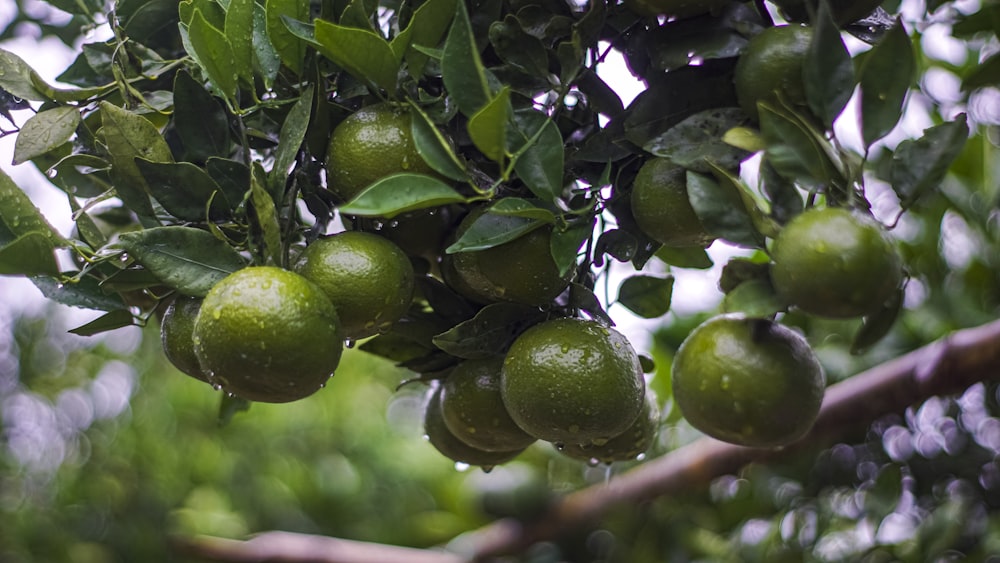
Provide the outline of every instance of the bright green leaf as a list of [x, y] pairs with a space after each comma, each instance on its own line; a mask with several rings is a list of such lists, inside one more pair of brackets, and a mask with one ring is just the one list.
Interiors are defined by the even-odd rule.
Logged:
[[13, 164], [23, 163], [48, 152], [68, 141], [74, 133], [81, 120], [79, 108], [70, 106], [63, 106], [40, 112], [34, 115], [25, 122], [15, 140]]
[[342, 214], [363, 216], [392, 218], [401, 213], [421, 209], [456, 203], [464, 202], [465, 198], [448, 185], [435, 178], [420, 174], [402, 173], [389, 176], [373, 184], [360, 193], [352, 200], [339, 208]]
[[188, 36], [191, 46], [194, 50], [194, 54], [211, 81], [222, 94], [231, 100], [235, 100], [238, 85], [236, 61], [232, 47], [224, 32], [209, 23], [200, 10], [195, 10], [188, 29]]
[[346, 27], [323, 20], [316, 20], [315, 25], [315, 35], [320, 53], [344, 69], [359, 80], [370, 82], [391, 94], [395, 94], [398, 68], [398, 64], [389, 43], [382, 37], [370, 30]]
[[135, 324], [132, 314], [126, 309], [117, 309], [104, 314], [94, 320], [75, 328], [69, 330], [68, 332], [80, 336], [92, 336], [101, 333], [115, 330]]
[[267, 35], [272, 46], [282, 62], [290, 69], [297, 74], [301, 73], [306, 49], [305, 43], [291, 32], [283, 21], [283, 17], [289, 18], [300, 21], [306, 21], [310, 20], [309, 7], [309, 0], [266, 0], [265, 9]]
[[477, 48], [467, 10], [464, 2], [456, 2], [457, 11], [445, 43], [441, 66], [442, 78], [446, 88], [463, 114], [470, 117], [475, 114], [493, 98], [486, 76], [486, 72]]
[[254, 54], [253, 33], [255, 0], [230, 0], [225, 19], [224, 33], [232, 48], [237, 74], [248, 84], [253, 85], [253, 58]]
[[0, 223], [16, 237], [32, 233], [43, 233], [53, 246], [64, 246], [67, 241], [52, 226], [24, 192], [4, 171], [0, 169]]
[[442, 133], [433, 123], [428, 115], [415, 103], [411, 102], [411, 132], [416, 150], [425, 161], [437, 172], [451, 179], [460, 181], [466, 179], [467, 175], [464, 163], [458, 156], [451, 145]]
[[264, 255], [272, 265], [281, 265], [282, 247], [281, 228], [276, 207], [276, 202], [266, 187], [266, 174], [262, 167], [259, 163], [255, 163], [251, 169], [251, 184], [250, 201], [252, 205], [253, 215], [257, 225], [261, 231], [264, 248]]
[[471, 116], [467, 124], [467, 129], [471, 139], [476, 146], [486, 157], [503, 166], [506, 154], [506, 147], [507, 131], [512, 111], [510, 99], [510, 89], [505, 87], [491, 100], [477, 112]]
[[286, 117], [281, 127], [278, 146], [275, 152], [274, 162], [269, 179], [269, 189], [272, 194], [279, 195], [283, 192], [287, 177], [305, 138], [309, 126], [313, 100], [313, 86], [309, 86], [300, 96]]

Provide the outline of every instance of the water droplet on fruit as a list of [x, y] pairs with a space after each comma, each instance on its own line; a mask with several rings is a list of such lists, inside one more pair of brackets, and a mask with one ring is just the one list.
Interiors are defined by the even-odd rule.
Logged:
[[463, 472], [465, 472], [469, 470], [471, 466], [467, 463], [461, 462], [455, 462], [454, 466], [456, 471]]
[[470, 434], [475, 434], [477, 430], [476, 429], [476, 428], [472, 426], [468, 426], [466, 429], [466, 431]]
[[221, 309], [216, 309], [212, 311], [212, 316], [215, 320], [219, 320], [221, 317]]
[[587, 460], [586, 464], [591, 467], [596, 467], [600, 464], [600, 460], [594, 457], [591, 458]]

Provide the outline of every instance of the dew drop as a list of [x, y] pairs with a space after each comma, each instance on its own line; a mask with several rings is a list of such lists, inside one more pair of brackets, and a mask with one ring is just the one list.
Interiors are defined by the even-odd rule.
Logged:
[[594, 457], [593, 457], [586, 461], [588, 466], [592, 467], [596, 467], [600, 464], [600, 460]]
[[565, 448], [565, 444], [561, 442], [557, 442], [553, 443], [554, 447], [559, 451], [563, 451]]
[[639, 454], [638, 454], [635, 459], [638, 461], [643, 461], [647, 458], [647, 454], [644, 452]]
[[398, 227], [399, 225], [399, 221], [397, 220], [393, 220], [389, 222], [388, 226], [392, 228]]
[[496, 467], [493, 465], [484, 465], [480, 467], [483, 472], [487, 474], [491, 472]]
[[220, 391], [224, 388], [223, 387], [221, 384], [218, 383], [214, 383], [213, 382], [212, 387], [215, 391]]
[[456, 471], [461, 472], [465, 472], [469, 470], [471, 466], [467, 463], [461, 462], [455, 462], [454, 466]]
[[350, 349], [355, 347], [355, 341], [351, 339], [345, 339], [344, 344], [345, 347]]

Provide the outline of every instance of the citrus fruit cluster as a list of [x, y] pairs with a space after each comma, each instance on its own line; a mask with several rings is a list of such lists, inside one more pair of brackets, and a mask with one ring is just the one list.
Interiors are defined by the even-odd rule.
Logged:
[[[635, 460], [654, 447], [661, 424], [660, 405], [643, 372], [652, 372], [603, 308], [618, 305], [647, 318], [662, 317], [670, 307], [673, 269], [712, 265], [706, 248], [724, 242], [758, 250], [752, 258], [737, 257], [727, 264], [718, 284], [725, 294], [720, 312], [693, 330], [656, 377], [668, 377], [672, 404], [693, 427], [715, 438], [750, 447], [781, 447], [803, 438], [819, 417], [826, 383], [825, 372], [803, 331], [781, 324], [787, 314], [887, 324], [906, 275], [891, 236], [870, 214], [863, 192], [843, 178], [799, 183], [795, 174], [813, 173], [810, 163], [790, 163], [797, 153], [765, 133], [777, 120], [787, 124], [780, 132], [813, 131], [809, 144], [824, 138], [824, 120], [814, 115], [806, 74], [817, 35], [812, 26], [795, 24], [747, 27], [714, 87], [724, 91], [721, 106], [694, 113], [639, 147], [628, 135], [595, 152], [581, 145], [567, 152], [568, 124], [499, 96], [481, 113], [468, 110], [475, 101], [457, 94], [458, 109], [431, 98], [349, 97], [338, 108], [319, 160], [288, 181], [309, 189], [301, 195], [314, 223], [299, 220], [303, 208], [286, 205], [273, 217], [287, 229], [270, 232], [260, 190], [247, 192], [243, 204], [258, 213], [242, 232], [225, 223], [212, 232], [238, 251], [224, 276], [202, 291], [180, 291], [163, 314], [161, 332], [165, 356], [181, 371], [247, 401], [290, 402], [314, 394], [336, 370], [346, 341], [419, 374], [410, 381], [427, 386], [423, 425], [430, 444], [451, 461], [488, 468], [513, 459], [540, 441], [569, 458], [595, 464]], [[635, 25], [649, 28], [680, 20], [708, 20], [740, 8], [736, 2], [629, 2], [617, 8], [637, 13]], [[608, 257], [645, 272], [623, 281], [616, 299], [598, 299], [597, 280], [609, 275]], [[753, 152], [758, 149], [762, 190], [751, 190], [741, 175]]]

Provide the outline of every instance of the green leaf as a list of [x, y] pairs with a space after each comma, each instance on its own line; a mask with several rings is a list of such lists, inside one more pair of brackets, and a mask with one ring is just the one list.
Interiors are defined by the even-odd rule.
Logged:
[[33, 77], [38, 75], [23, 59], [8, 51], [0, 48], [0, 88], [19, 98], [36, 101], [46, 101], [50, 99], [35, 87]]
[[66, 142], [71, 138], [81, 121], [79, 109], [71, 106], [65, 106], [51, 109], [37, 113], [28, 119], [21, 128], [15, 140], [13, 160], [14, 166], [31, 160], [36, 157], [47, 153]]
[[45, 298], [56, 303], [74, 307], [110, 311], [128, 308], [121, 297], [116, 294], [109, 294], [103, 290], [95, 278], [87, 276], [73, 283], [66, 283], [53, 277], [43, 276], [32, 276], [31, 280], [40, 291]]
[[210, 24], [200, 10], [195, 10], [188, 28], [188, 37], [195, 57], [202, 67], [209, 79], [218, 90], [231, 101], [235, 101], [238, 86], [236, 62], [232, 47], [224, 32]]
[[265, 8], [260, 4], [255, 2], [253, 16], [253, 57], [254, 67], [261, 77], [265, 87], [269, 89], [273, 86], [281, 67], [281, 58], [268, 36], [267, 25], [267, 16]]
[[767, 143], [766, 156], [768, 161], [780, 175], [791, 181], [813, 186], [833, 184], [843, 185], [845, 179], [831, 159], [827, 141], [798, 115], [784, 108], [779, 108], [762, 102], [758, 107], [761, 133]]
[[246, 260], [233, 248], [206, 231], [189, 227], [169, 226], [148, 229], [121, 234], [114, 247], [124, 250], [158, 278], [164, 284], [183, 294], [203, 298], [215, 283], [247, 265]]
[[306, 44], [288, 29], [283, 20], [284, 17], [300, 21], [306, 21], [310, 20], [309, 5], [309, 0], [266, 0], [265, 9], [266, 31], [270, 42], [282, 62], [297, 75], [301, 73], [306, 50]]
[[[524, 113], [519, 116], [522, 127], [521, 132], [526, 144], [515, 154], [515, 171], [520, 179], [524, 182], [535, 196], [546, 202], [554, 202], [562, 193], [565, 155], [563, 139], [558, 127], [554, 122], [538, 112], [531, 112], [532, 118], [525, 119]], [[524, 130], [525, 123], [529, 125], [530, 129]]]
[[464, 164], [440, 130], [436, 127], [424, 110], [411, 100], [410, 105], [412, 118], [411, 123], [411, 132], [417, 152], [435, 171], [451, 179], [461, 181], [467, 179], [467, 172]]
[[549, 223], [555, 222], [555, 216], [552, 211], [543, 207], [539, 207], [536, 203], [522, 198], [512, 197], [503, 197], [490, 206], [488, 212], [493, 214], [500, 215], [514, 216], [539, 220]]
[[486, 76], [486, 71], [479, 54], [475, 41], [465, 2], [456, 2], [457, 10], [444, 46], [441, 64], [442, 78], [449, 95], [453, 97], [461, 112], [470, 117], [475, 114], [493, 98]]
[[174, 126], [185, 150], [187, 158], [196, 162], [203, 161], [211, 157], [228, 155], [230, 144], [229, 120], [224, 108], [217, 98], [213, 96], [187, 72], [181, 71], [176, 74], [174, 82], [174, 111], [173, 118]]
[[758, 198], [741, 179], [721, 167], [713, 165], [712, 171], [718, 181], [724, 185], [728, 185], [739, 197], [745, 209], [752, 221], [754, 229], [763, 236], [775, 238], [780, 230], [780, 225], [765, 212]]
[[383, 89], [391, 95], [395, 94], [399, 64], [388, 42], [381, 36], [370, 30], [346, 27], [323, 20], [315, 20], [315, 35], [320, 53], [344, 69], [354, 77], [364, 82], [368, 82]]
[[487, 212], [477, 218], [465, 231], [458, 240], [446, 249], [446, 254], [453, 254], [461, 252], [472, 252], [488, 249], [512, 241], [546, 223], [542, 221], [515, 216], [497, 215]]
[[870, 146], [876, 140], [889, 133], [900, 119], [906, 95], [916, 76], [917, 67], [913, 47], [901, 20], [897, 20], [896, 24], [883, 36], [881, 41], [864, 57], [861, 65], [859, 79], [861, 94], [861, 124], [862, 136], [866, 146]]
[[752, 279], [739, 284], [725, 295], [721, 307], [722, 311], [726, 313], [738, 312], [754, 318], [771, 318], [777, 313], [786, 309], [786, 304], [777, 296], [773, 287], [767, 279]]
[[100, 107], [103, 136], [112, 160], [112, 176], [117, 194], [127, 206], [141, 217], [153, 218], [154, 214], [149, 198], [148, 189], [134, 159], [138, 157], [153, 162], [173, 162], [173, 157], [169, 147], [157, 128], [145, 118], [107, 102], [101, 102]]
[[253, 85], [253, 58], [254, 54], [253, 33], [255, 0], [229, 0], [229, 5], [226, 11], [224, 33], [232, 49], [237, 74], [249, 85]]
[[410, 40], [411, 48], [406, 51], [405, 58], [409, 75], [417, 80], [422, 75], [429, 58], [425, 53], [415, 47], [433, 48], [438, 46], [455, 17], [457, 0], [427, 0], [415, 11], [406, 29], [412, 29], [412, 34]]
[[752, 248], [763, 246], [764, 238], [757, 230], [739, 194], [728, 182], [719, 182], [709, 176], [689, 171], [687, 175], [687, 189], [690, 202], [706, 231], [713, 236], [724, 239], [736, 245]]
[[504, 87], [497, 95], [478, 111], [471, 116], [467, 124], [467, 130], [471, 139], [477, 148], [488, 158], [503, 167], [506, 155], [506, 144], [508, 124], [513, 111], [510, 100], [510, 91], [509, 87]]
[[226, 196], [226, 200], [234, 205], [243, 200], [250, 188], [250, 169], [242, 162], [226, 159], [213, 157], [206, 161], [205, 169]]
[[677, 165], [699, 172], [706, 173], [711, 172], [710, 162], [727, 169], [738, 170], [740, 163], [748, 156], [748, 152], [724, 141], [723, 137], [729, 130], [746, 124], [748, 120], [745, 113], [740, 108], [721, 108], [702, 111], [690, 116], [647, 143], [643, 148], [654, 155], [668, 158]]
[[342, 214], [375, 217], [391, 218], [405, 212], [467, 201], [464, 197], [439, 179], [420, 174], [402, 173], [386, 177], [365, 189], [352, 200], [339, 208]]
[[550, 248], [551, 254], [559, 270], [560, 276], [566, 276], [577, 264], [580, 249], [587, 240], [593, 235], [596, 218], [592, 218], [588, 221], [575, 223], [564, 229], [553, 229], [550, 241]]
[[10, 275], [23, 276], [42, 275], [59, 276], [59, 270], [54, 253], [55, 248], [52, 241], [44, 232], [33, 231], [22, 235], [0, 248], [0, 275]]
[[281, 227], [274, 197], [266, 190], [266, 173], [260, 163], [254, 163], [251, 169], [251, 181], [250, 202], [252, 206], [253, 216], [262, 235], [264, 250], [263, 254], [271, 265], [282, 265], [282, 246]]
[[917, 139], [908, 139], [901, 142], [897, 147], [892, 157], [889, 174], [890, 183], [905, 208], [912, 205], [921, 195], [938, 187], [946, 175], [951, 164], [958, 157], [968, 139], [969, 131], [966, 114], [960, 114], [955, 120], [934, 126], [924, 131], [923, 136]]
[[466, 359], [483, 359], [504, 353], [513, 341], [525, 330], [543, 319], [545, 314], [536, 307], [511, 303], [494, 303], [486, 306], [477, 313], [474, 318], [456, 325], [449, 330], [434, 337], [432, 342], [439, 348], [456, 357]]
[[547, 76], [549, 72], [548, 57], [545, 46], [540, 39], [525, 32], [516, 16], [509, 13], [503, 20], [493, 22], [489, 29], [489, 39], [497, 55], [505, 62], [521, 72], [531, 76]]
[[638, 316], [647, 319], [657, 318], [666, 314], [670, 308], [674, 279], [671, 275], [664, 278], [645, 275], [634, 275], [625, 279], [619, 287], [617, 301]]
[[92, 336], [100, 333], [107, 332], [136, 324], [132, 315], [127, 309], [118, 309], [106, 313], [96, 319], [85, 324], [70, 330], [67, 332], [81, 336]]
[[[163, 207], [170, 214], [185, 221], [202, 222], [207, 218], [220, 219], [229, 215], [233, 205], [222, 192], [220, 187], [205, 170], [189, 162], [171, 163], [156, 163], [141, 159], [135, 159], [140, 172], [150, 188], [151, 194]], [[207, 209], [211, 201], [211, 210]]]
[[306, 135], [309, 126], [314, 94], [314, 86], [310, 85], [300, 96], [286, 117], [279, 133], [279, 142], [275, 151], [274, 162], [269, 178], [269, 189], [272, 194], [278, 195], [283, 193], [287, 178], [298, 154]]
[[814, 31], [803, 66], [803, 79], [807, 102], [812, 112], [821, 118], [826, 128], [831, 128], [834, 120], [840, 115], [853, 93], [856, 83], [853, 62], [844, 42], [839, 28], [831, 16], [828, 2], [820, 2], [820, 6], [814, 26]]
[[50, 241], [53, 246], [63, 246], [68, 243], [49, 223], [30, 199], [21, 189], [4, 171], [0, 169], [0, 223], [7, 228], [15, 238], [30, 233], [42, 233]]
[[569, 305], [586, 313], [594, 320], [606, 326], [614, 326], [615, 324], [613, 320], [604, 309], [599, 300], [592, 290], [581, 284], [577, 283], [571, 283], [569, 294]]
[[656, 251], [655, 256], [666, 264], [682, 268], [701, 269], [706, 269], [710, 268], [714, 265], [712, 260], [705, 249], [696, 247], [670, 247], [662, 246]]

